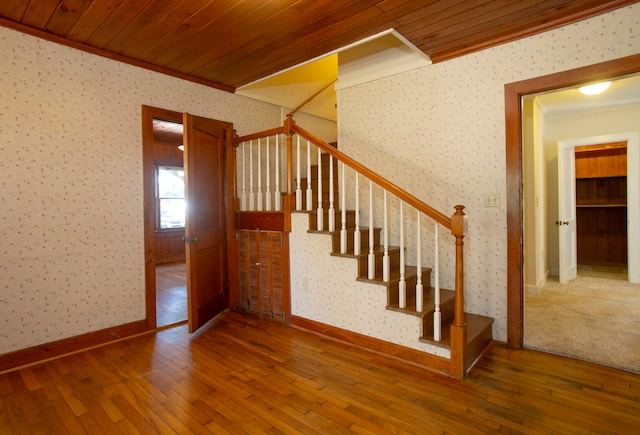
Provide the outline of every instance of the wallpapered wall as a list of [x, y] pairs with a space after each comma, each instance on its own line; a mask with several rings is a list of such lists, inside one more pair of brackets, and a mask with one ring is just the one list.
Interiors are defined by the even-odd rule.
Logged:
[[143, 104], [232, 122], [240, 135], [269, 128], [280, 123], [280, 108], [89, 54], [0, 27], [0, 239], [0, 354], [83, 333], [144, 319], [143, 220], [141, 109]]
[[[455, 204], [465, 204], [469, 222], [468, 235], [465, 240], [465, 263], [466, 310], [495, 317], [494, 338], [506, 341], [506, 238], [504, 84], [622, 57], [640, 52], [640, 3], [625, 8], [551, 31], [452, 60], [340, 91], [338, 95], [339, 146], [342, 150], [446, 214], [453, 214]], [[326, 310], [316, 301], [324, 297], [335, 297], [337, 290], [322, 278], [330, 269], [328, 265], [322, 270], [308, 270], [307, 281], [312, 288], [303, 292], [303, 276], [292, 273], [293, 307], [318, 321], [375, 336], [376, 328], [360, 317], [358, 304], [350, 306], [354, 311]], [[500, 207], [483, 207], [483, 193], [499, 192]], [[306, 253], [292, 238], [292, 258]], [[442, 260], [442, 268], [451, 267], [450, 257]]]

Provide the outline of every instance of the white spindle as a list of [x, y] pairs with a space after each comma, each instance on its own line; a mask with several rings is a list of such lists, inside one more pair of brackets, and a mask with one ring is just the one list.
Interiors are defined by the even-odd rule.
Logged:
[[417, 270], [416, 295], [416, 312], [423, 312], [423, 291], [422, 276], [421, 253], [421, 223], [420, 225], [421, 214], [419, 210], [417, 213], [417, 254], [416, 258], [417, 264]]
[[306, 201], [306, 210], [311, 211], [313, 207], [312, 195], [311, 178], [311, 145], [309, 140], [307, 140], [307, 178]]
[[403, 206], [403, 202], [404, 201], [400, 200], [400, 267], [399, 290], [399, 308], [406, 308], [406, 292], [405, 269], [405, 264], [404, 241], [404, 223]]
[[329, 154], [329, 209], [328, 211], [329, 231], [335, 231], [335, 219], [334, 196], [334, 185], [333, 162], [333, 156]]
[[296, 199], [296, 210], [302, 210], [302, 199], [301, 178], [301, 171], [300, 164], [301, 166], [300, 157], [300, 137], [298, 134], [297, 139], [297, 176]]
[[354, 255], [360, 255], [361, 251], [361, 235], [359, 223], [359, 175], [357, 171], [355, 174], [355, 219], [354, 242]]
[[245, 152], [246, 144], [244, 141], [242, 144], [242, 182], [241, 205], [241, 210], [246, 212], [247, 208], [247, 204], [246, 183], [245, 158]]
[[271, 175], [270, 166], [270, 155], [269, 137], [266, 138], [266, 181], [265, 204], [265, 211], [271, 211], [272, 209], [271, 193], [270, 186], [270, 179]]
[[342, 175], [340, 196], [341, 200], [341, 222], [340, 245], [340, 250], [341, 254], [346, 254], [347, 250], [347, 241], [346, 218], [345, 191], [345, 165], [343, 162], [342, 167]]
[[434, 341], [440, 341], [441, 337], [441, 321], [440, 298], [439, 273], [439, 239], [438, 230], [439, 226], [438, 222], [435, 222], [435, 247], [434, 282], [434, 302], [435, 306], [434, 317]]
[[282, 210], [282, 206], [281, 202], [282, 200], [280, 188], [280, 173], [279, 169], [280, 165], [279, 140], [279, 133], [276, 137], [275, 160], [276, 164], [275, 173], [275, 190], [274, 194], [275, 198], [275, 210], [278, 211]]
[[249, 211], [254, 211], [255, 209], [255, 194], [253, 188], [253, 149], [252, 140], [250, 140], [250, 156], [249, 160], [250, 160], [249, 178], [250, 182], [249, 203]]
[[257, 148], [258, 154], [258, 160], [257, 158], [258, 167], [257, 176], [258, 174], [257, 191], [257, 211], [263, 211], [263, 201], [262, 182], [261, 169], [262, 165], [261, 150], [261, 141], [258, 137], [258, 144]]
[[317, 181], [318, 207], [317, 210], [317, 231], [324, 231], [323, 209], [322, 204], [322, 168], [320, 163], [321, 161], [321, 150], [318, 146], [317, 151], [318, 149]]
[[387, 205], [387, 192], [388, 191], [384, 190], [383, 203], [383, 236], [384, 240], [383, 267], [383, 282], [389, 282], [390, 278], [390, 259], [388, 249], [388, 228]]
[[373, 183], [370, 179], [369, 188], [369, 243], [368, 266], [368, 279], [373, 280], [375, 277], [375, 265], [374, 242], [373, 212]]

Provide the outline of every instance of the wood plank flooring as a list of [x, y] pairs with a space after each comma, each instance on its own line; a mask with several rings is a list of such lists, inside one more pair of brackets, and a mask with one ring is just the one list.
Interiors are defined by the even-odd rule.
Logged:
[[187, 298], [186, 279], [186, 262], [177, 262], [168, 264], [156, 265], [156, 323], [158, 327], [162, 327], [187, 320], [188, 314]]
[[407, 365], [380, 355], [284, 325], [228, 311], [191, 336], [185, 325], [169, 328], [0, 375], [0, 434], [44, 433], [49, 434], [166, 434], [235, 434], [280, 433], [327, 434], [354, 433], [366, 434], [395, 433], [429, 434], [528, 433], [632, 434], [640, 431], [640, 377], [630, 373], [530, 350], [512, 350], [496, 344], [481, 358], [465, 381], [456, 381], [418, 367]]

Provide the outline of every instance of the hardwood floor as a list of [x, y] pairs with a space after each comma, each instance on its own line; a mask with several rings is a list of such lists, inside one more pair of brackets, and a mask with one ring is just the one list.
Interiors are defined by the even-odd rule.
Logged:
[[186, 266], [185, 262], [172, 263], [159, 265], [156, 266], [156, 313], [157, 317], [156, 322], [158, 328], [187, 320], [188, 314], [187, 298], [186, 279]]
[[512, 350], [496, 343], [476, 365], [466, 380], [456, 381], [418, 367], [407, 365], [380, 355], [287, 326], [237, 313], [225, 312], [192, 336], [184, 325], [151, 333], [0, 375], [0, 434], [44, 433], [49, 434], [188, 433], [242, 434], [247, 433], [414, 433], [421, 434], [442, 433], [463, 434], [486, 433], [608, 433], [631, 434], [640, 430], [640, 377], [633, 374], [531, 350]]

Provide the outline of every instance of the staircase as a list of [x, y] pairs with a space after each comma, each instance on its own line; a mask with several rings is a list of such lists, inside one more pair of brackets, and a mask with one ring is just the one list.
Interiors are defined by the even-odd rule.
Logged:
[[[374, 228], [375, 258], [375, 267], [376, 273], [373, 279], [368, 279], [368, 252], [369, 228], [360, 228], [362, 249], [359, 255], [354, 254], [355, 210], [346, 210], [347, 254], [340, 253], [340, 229], [342, 225], [342, 214], [340, 210], [335, 210], [336, 230], [331, 232], [327, 229], [329, 202], [329, 154], [322, 154], [321, 163], [323, 201], [322, 201], [324, 229], [317, 230], [317, 211], [309, 211], [299, 212], [309, 214], [309, 233], [331, 237], [331, 256], [354, 260], [357, 271], [357, 281], [385, 287], [387, 296], [386, 309], [419, 318], [421, 325], [419, 341], [450, 350], [450, 329], [454, 316], [455, 291], [440, 288], [441, 335], [440, 340], [436, 341], [434, 335], [435, 289], [430, 286], [432, 269], [421, 267], [421, 280], [423, 284], [423, 311], [416, 310], [416, 300], [417, 266], [405, 265], [405, 278], [407, 291], [405, 308], [400, 308], [399, 297], [400, 265], [399, 267], [400, 246], [388, 246], [388, 253], [390, 260], [390, 278], [388, 282], [383, 281], [382, 271], [383, 253], [380, 236], [381, 228]], [[492, 330], [493, 318], [464, 312], [464, 320], [467, 326], [467, 347], [465, 367], [469, 368], [492, 341]], [[338, 161], [332, 158], [334, 179], [334, 205], [339, 205]], [[311, 185], [317, 187], [318, 165], [311, 165]], [[314, 193], [312, 204], [317, 205], [317, 194]], [[302, 179], [302, 185], [306, 187], [307, 179]], [[303, 205], [307, 199], [303, 190]]]
[[[386, 310], [417, 318], [420, 326], [415, 339], [441, 349], [436, 355], [450, 355], [450, 359], [437, 360], [438, 369], [455, 378], [461, 379], [492, 340], [492, 318], [464, 312], [464, 268], [463, 241], [466, 231], [466, 222], [462, 206], [456, 206], [456, 212], [450, 218], [386, 180], [346, 155], [297, 126], [289, 114], [283, 127], [236, 138], [237, 154], [242, 156], [240, 175], [234, 190], [242, 200], [235, 199], [236, 204], [253, 204], [254, 195], [263, 195], [263, 186], [276, 185], [275, 191], [279, 193], [278, 180], [286, 173], [283, 198], [282, 231], [291, 232], [291, 213], [308, 213], [308, 233], [331, 238], [331, 256], [353, 262], [356, 273], [356, 280], [367, 285], [383, 287], [386, 294]], [[341, 202], [347, 202], [339, 193], [339, 181], [345, 184], [345, 176], [339, 177], [339, 170], [355, 172], [355, 185], [344, 191], [359, 192], [358, 179], [382, 189], [384, 200], [384, 212], [383, 227], [362, 227], [355, 217], [365, 215], [377, 223], [383, 220], [373, 212], [372, 204], [382, 204], [380, 197], [374, 200], [373, 191], [369, 186], [369, 198], [352, 201], [359, 207], [368, 200], [369, 212], [358, 210], [339, 210]], [[449, 266], [454, 273], [455, 288], [450, 290], [439, 288], [438, 253], [440, 249], [438, 229], [447, 229], [455, 239], [455, 264]], [[402, 246], [388, 246], [387, 196], [399, 201], [401, 211], [404, 204], [415, 212], [413, 225], [417, 234], [405, 235], [403, 228], [406, 215], [400, 212], [400, 234], [394, 237]], [[422, 244], [420, 216], [425, 216], [435, 224], [434, 239], [434, 271], [421, 264], [422, 251], [427, 249]], [[409, 237], [415, 245], [416, 264], [406, 264], [406, 250], [403, 245]], [[270, 162], [282, 160], [278, 150], [285, 152], [286, 168], [280, 175], [276, 166], [275, 175], [271, 177]], [[250, 155], [254, 143], [258, 144], [257, 163], [246, 163], [246, 155]], [[335, 227], [329, 231], [329, 212], [335, 217]], [[310, 179], [295, 180], [296, 174], [310, 173]], [[240, 210], [252, 213], [264, 211], [242, 206]], [[257, 172], [245, 174], [245, 169], [257, 165]], [[264, 149], [266, 144], [266, 157], [260, 155], [260, 140]], [[318, 164], [311, 165], [311, 155], [317, 156]], [[270, 145], [275, 147], [275, 156], [269, 154]], [[318, 186], [318, 172], [322, 173], [322, 184]], [[301, 160], [306, 160], [306, 168], [301, 170]], [[303, 149], [307, 149], [307, 156], [301, 159]], [[264, 160], [267, 171], [260, 170]], [[330, 178], [330, 154], [333, 168]], [[320, 189], [322, 202], [317, 204]], [[260, 221], [264, 217], [257, 217], [252, 222]], [[330, 200], [330, 185], [334, 194]], [[265, 183], [261, 174], [267, 173]], [[306, 195], [312, 195], [308, 204]], [[426, 352], [415, 350], [422, 356]]]

